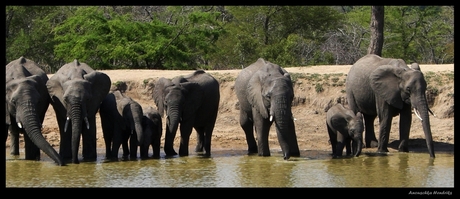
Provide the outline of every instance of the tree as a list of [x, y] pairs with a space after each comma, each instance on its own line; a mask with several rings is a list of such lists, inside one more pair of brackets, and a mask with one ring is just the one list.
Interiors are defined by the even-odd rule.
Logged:
[[375, 54], [381, 56], [382, 54], [382, 50], [384, 39], [384, 6], [371, 6], [371, 23], [370, 21], [371, 36], [370, 43], [368, 49], [368, 54]]

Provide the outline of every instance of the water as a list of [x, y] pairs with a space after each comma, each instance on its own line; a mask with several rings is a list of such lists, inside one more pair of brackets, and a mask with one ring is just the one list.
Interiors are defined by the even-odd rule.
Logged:
[[199, 154], [192, 154], [186, 157], [177, 157], [165, 158], [155, 159], [113, 162], [105, 161], [103, 153], [99, 154], [97, 161], [93, 162], [83, 162], [60, 167], [55, 165], [46, 155], [42, 154], [42, 161], [26, 161], [23, 156], [17, 157], [6, 154], [6, 187], [450, 187], [454, 188], [454, 154], [436, 154], [436, 159], [430, 159], [427, 153], [389, 153], [385, 154], [365, 153], [358, 157], [351, 158], [331, 159], [328, 151], [301, 151], [301, 157], [294, 157], [287, 161], [283, 160], [281, 152], [273, 152], [271, 157], [248, 156], [245, 151], [223, 150], [213, 152], [211, 157], [207, 158]]

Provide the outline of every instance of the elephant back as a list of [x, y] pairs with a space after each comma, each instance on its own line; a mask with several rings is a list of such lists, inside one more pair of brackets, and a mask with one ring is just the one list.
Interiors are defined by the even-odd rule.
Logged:
[[95, 70], [85, 63], [81, 63], [77, 60], [74, 60], [73, 62], [63, 65], [56, 73], [56, 74], [60, 74], [65, 76], [70, 79], [77, 78], [83, 78], [83, 75], [91, 73], [95, 71]]
[[47, 75], [44, 71], [38, 64], [31, 60], [27, 59], [23, 57], [20, 57], [19, 59], [12, 61], [6, 65], [6, 82], [8, 82], [14, 79], [28, 77], [33, 75], [37, 75], [38, 76], [42, 79], [45, 84], [48, 79]]

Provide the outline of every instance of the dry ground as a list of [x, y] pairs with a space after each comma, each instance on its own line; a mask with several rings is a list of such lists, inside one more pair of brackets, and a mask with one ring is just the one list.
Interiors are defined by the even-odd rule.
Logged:
[[[315, 66], [286, 68], [295, 82], [295, 98], [292, 110], [296, 119], [295, 124], [299, 146], [301, 150], [331, 150], [325, 124], [325, 110], [333, 104], [341, 102], [347, 106], [344, 82], [351, 65], [341, 65], [339, 66]], [[436, 152], [454, 153], [454, 114], [453, 109], [454, 101], [453, 97], [454, 89], [453, 75], [454, 64], [447, 65], [420, 65], [428, 82], [432, 94], [427, 94], [432, 104], [430, 107], [438, 117], [431, 117], [431, 126]], [[212, 138], [212, 150], [224, 149], [229, 150], [246, 150], [247, 148], [245, 136], [238, 123], [237, 99], [233, 89], [234, 81], [240, 70], [209, 70], [208, 72], [219, 80], [221, 88], [221, 101], [217, 120]], [[111, 79], [113, 84], [124, 82], [128, 85], [126, 93], [144, 107], [151, 106], [156, 107], [151, 96], [154, 82], [161, 77], [172, 78], [176, 76], [189, 74], [193, 71], [167, 70], [108, 70], [104, 71]], [[46, 138], [54, 147], [58, 148], [59, 142], [58, 128], [53, 109], [50, 104], [43, 126], [43, 133]], [[409, 147], [411, 151], [427, 152], [423, 131], [420, 121], [414, 115], [412, 123]], [[399, 123], [399, 115], [393, 119], [390, 137], [390, 152], [395, 151], [399, 137], [398, 129]], [[270, 150], [280, 150], [274, 127], [271, 127], [270, 138]], [[98, 113], [97, 118], [97, 132], [98, 148], [105, 148], [100, 122]], [[190, 143], [190, 150], [192, 153], [196, 140], [194, 131]], [[175, 144], [178, 151], [179, 138], [180, 134], [177, 134]], [[366, 151], [374, 151], [377, 149], [362, 149]], [[9, 139], [6, 144], [7, 149], [9, 145]], [[164, 136], [163, 132], [162, 143], [163, 147]], [[376, 119], [376, 132], [378, 128]]]

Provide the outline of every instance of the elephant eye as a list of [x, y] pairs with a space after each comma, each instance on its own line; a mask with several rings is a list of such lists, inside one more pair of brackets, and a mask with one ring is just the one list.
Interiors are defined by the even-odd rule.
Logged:
[[406, 87], [406, 92], [409, 93], [410, 93], [410, 87]]

